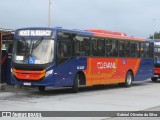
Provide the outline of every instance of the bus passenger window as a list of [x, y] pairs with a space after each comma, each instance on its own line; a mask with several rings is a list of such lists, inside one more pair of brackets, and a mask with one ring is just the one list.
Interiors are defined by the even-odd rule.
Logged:
[[141, 43], [141, 57], [144, 58], [149, 58], [150, 57], [149, 52], [150, 54], [149, 43]]
[[78, 56], [89, 56], [90, 54], [90, 41], [89, 37], [77, 36], [75, 38], [75, 55]]
[[128, 41], [120, 41], [119, 44], [119, 57], [130, 57], [130, 42]]
[[97, 47], [98, 43], [98, 39], [97, 38], [92, 38], [91, 41], [92, 48], [91, 46], [92, 52], [92, 56], [98, 56], [98, 51]]
[[111, 56], [112, 44], [112, 40], [108, 39], [106, 39], [106, 56]]
[[118, 54], [118, 52], [117, 47], [118, 49], [118, 44], [117, 40], [112, 40], [112, 44], [111, 55], [112, 57], [116, 57]]
[[113, 57], [117, 57], [118, 53], [118, 49], [116, 48], [118, 48], [118, 44], [117, 40], [110, 39], [106, 39], [106, 56]]
[[125, 45], [123, 41], [120, 41], [119, 44], [119, 57], [124, 57], [125, 55], [124, 56], [125, 52], [125, 47], [124, 49]]
[[137, 42], [131, 42], [130, 45], [131, 45], [130, 50], [131, 48], [131, 57], [139, 57], [139, 43]]
[[103, 39], [98, 39], [98, 48], [97, 46], [98, 50], [98, 56], [105, 56], [105, 40]]
[[150, 52], [150, 58], [153, 58], [154, 53], [153, 48], [154, 50], [154, 44], [152, 43], [149, 44], [150, 48], [149, 46]]
[[136, 51], [135, 53], [136, 49], [136, 43], [131, 42], [131, 57], [136, 57]]

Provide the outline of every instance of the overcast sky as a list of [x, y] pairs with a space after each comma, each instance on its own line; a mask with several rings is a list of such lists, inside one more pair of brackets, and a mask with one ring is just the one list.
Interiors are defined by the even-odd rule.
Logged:
[[[51, 26], [60, 26], [64, 28], [75, 29], [82, 29], [80, 30], [89, 29], [102, 29], [114, 31], [119, 31], [127, 33], [129, 36], [144, 37], [146, 38], [155, 31], [160, 31], [160, 0], [51, 0]], [[44, 27], [48, 26], [48, 0], [0, 0], [0, 28], [15, 29], [25, 27]]]

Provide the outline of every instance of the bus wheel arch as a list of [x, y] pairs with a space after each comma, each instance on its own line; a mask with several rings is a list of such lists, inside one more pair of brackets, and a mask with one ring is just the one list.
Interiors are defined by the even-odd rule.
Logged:
[[86, 85], [86, 77], [84, 72], [82, 71], [80, 71], [76, 74], [79, 74], [79, 81], [80, 79], [79, 84], [82, 85]]
[[126, 73], [125, 77], [125, 81], [126, 82], [122, 83], [117, 84], [124, 87], [131, 87], [132, 85], [132, 83], [134, 79], [134, 75], [132, 70], [130, 68]]
[[73, 81], [72, 90], [74, 93], [78, 93], [79, 86], [81, 85], [85, 85], [86, 84], [86, 80], [84, 72], [80, 71], [78, 72], [77, 73], [74, 78]]

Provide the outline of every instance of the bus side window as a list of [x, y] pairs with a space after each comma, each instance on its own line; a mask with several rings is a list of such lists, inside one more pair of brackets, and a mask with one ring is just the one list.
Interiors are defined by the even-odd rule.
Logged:
[[129, 56], [134, 57], [138, 57], [137, 50], [138, 50], [137, 46], [137, 42], [132, 42], [130, 43], [131, 55]]
[[117, 40], [112, 40], [112, 45], [111, 54], [109, 54], [113, 57], [117, 57], [118, 53], [117, 47], [118, 48]]
[[152, 43], [150, 43], [150, 48], [149, 46], [150, 52], [150, 58], [153, 58], [154, 53], [153, 48], [154, 50], [154, 44]]
[[110, 39], [106, 39], [106, 56], [113, 56], [111, 54], [113, 46], [112, 45], [112, 40]]
[[97, 38], [92, 38], [91, 41], [91, 46], [92, 52], [92, 56], [98, 56], [98, 49], [97, 48], [98, 42]]
[[90, 54], [90, 41], [89, 37], [79, 36], [77, 36], [73, 39], [75, 39], [75, 55], [78, 56], [89, 56]]
[[105, 40], [103, 39], [98, 39], [98, 56], [105, 56]]
[[119, 57], [124, 57], [124, 43], [125, 42], [121, 41], [119, 43]]
[[61, 57], [70, 57], [71, 55], [71, 44], [70, 43], [62, 42], [62, 41], [58, 43], [58, 56]]
[[130, 57], [130, 42], [128, 41], [120, 41], [119, 44], [119, 56], [122, 57]]
[[149, 43], [141, 43], [141, 57], [144, 58], [149, 58], [150, 56], [149, 52], [150, 53]]
[[71, 38], [67, 37], [71, 34], [68, 33], [68, 34], [61, 32], [60, 33], [59, 37], [58, 35], [57, 48], [57, 63], [58, 65], [64, 62], [70, 58], [71, 56], [71, 52], [72, 48], [71, 43]]
[[140, 43], [138, 41], [136, 44], [136, 57], [140, 57]]

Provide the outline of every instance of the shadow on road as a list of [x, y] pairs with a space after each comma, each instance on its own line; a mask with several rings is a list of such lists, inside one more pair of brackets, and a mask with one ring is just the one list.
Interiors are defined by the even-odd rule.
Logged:
[[[63, 87], [59, 88], [51, 87], [46, 87], [46, 90], [42, 92], [43, 91], [38, 91], [37, 87], [28, 87], [24, 86], [21, 88], [17, 89], [12, 86], [13, 87], [9, 89], [5, 92], [17, 93], [15, 94], [22, 93], [26, 93], [26, 95], [32, 96], [36, 95], [34, 96], [49, 96], [64, 95], [75, 94], [77, 93], [72, 93], [72, 91], [71, 87]], [[146, 86], [160, 83], [160, 81], [154, 82], [151, 81], [151, 80], [147, 80], [145, 81], [133, 82], [133, 84], [130, 88], [124, 87], [119, 86], [118, 84], [108, 85], [96, 85], [88, 87], [80, 87], [79, 89], [79, 93], [76, 94], [78, 94], [87, 92], [85, 93], [91, 93], [101, 91], [106, 91], [107, 93], [107, 90], [112, 90], [123, 89], [121, 90], [126, 89], [130, 89], [135, 88], [141, 86]]]

